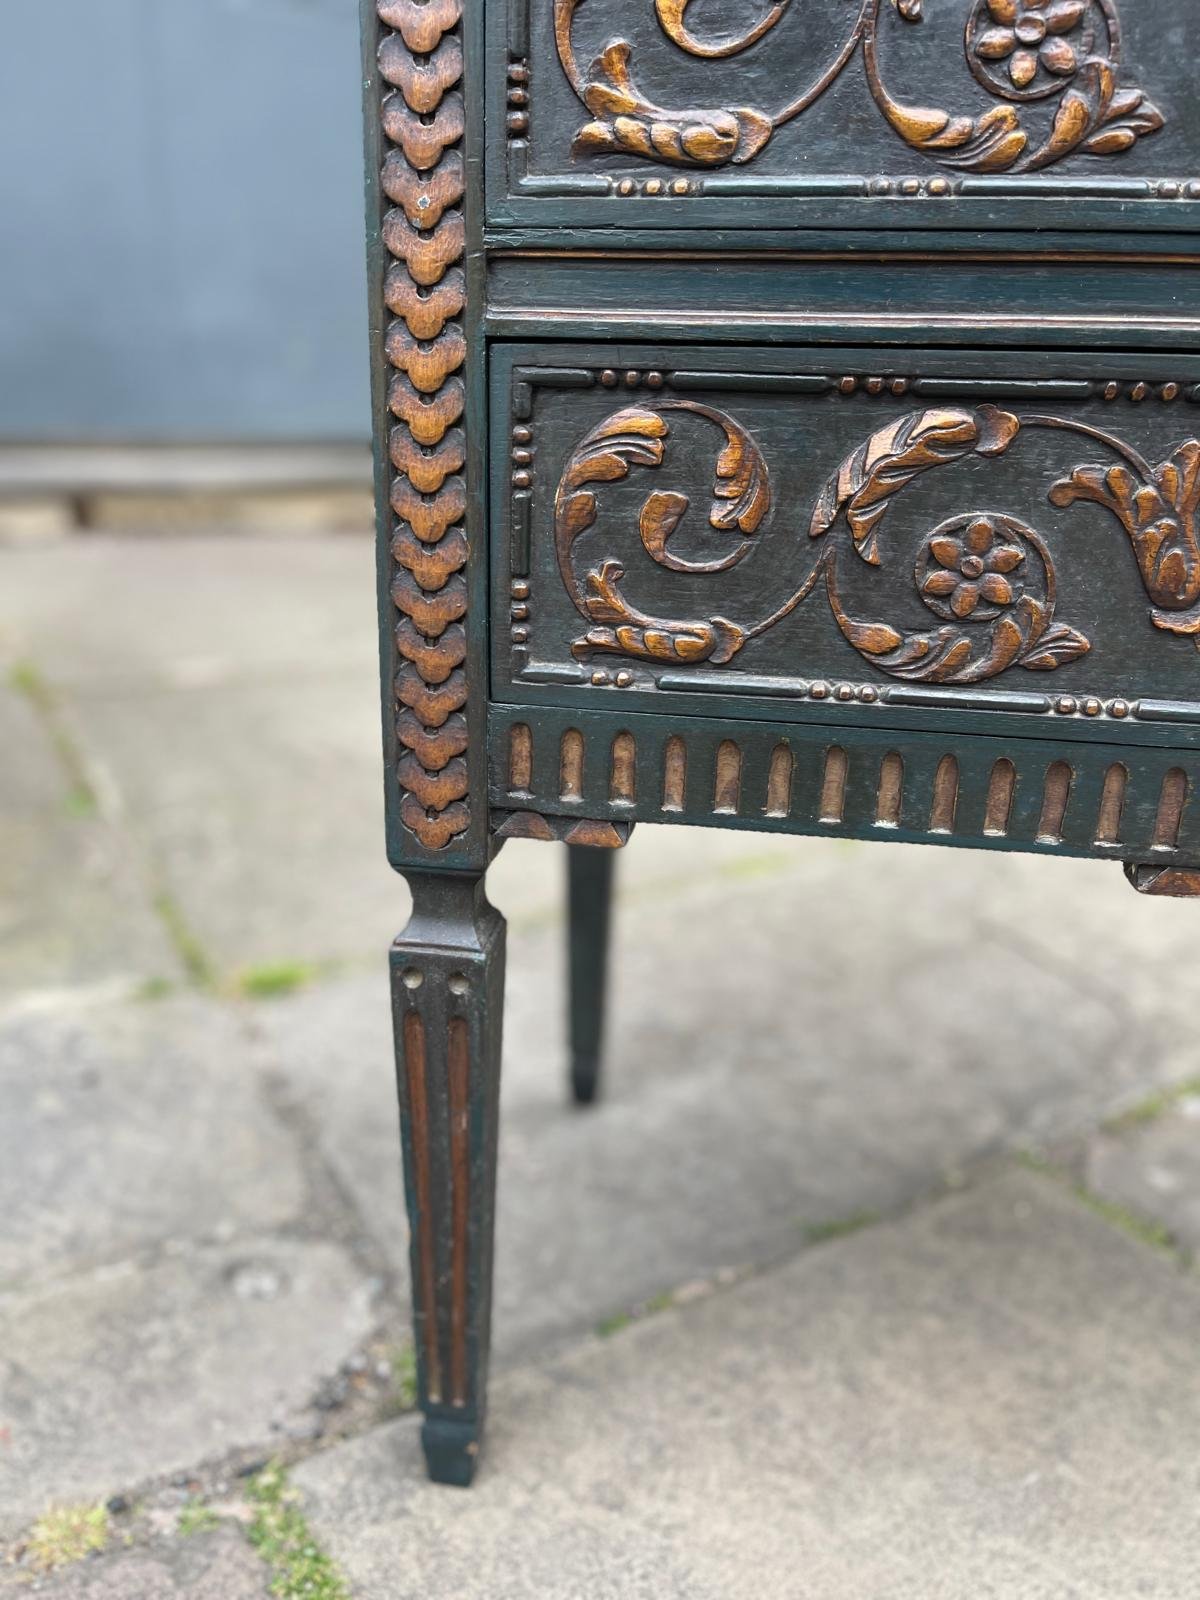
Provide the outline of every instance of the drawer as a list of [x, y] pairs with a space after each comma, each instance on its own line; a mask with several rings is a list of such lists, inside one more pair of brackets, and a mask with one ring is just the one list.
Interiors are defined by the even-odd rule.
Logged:
[[[903, 352], [696, 346], [496, 344], [490, 353], [492, 804], [551, 813], [800, 828], [903, 829], [908, 836], [944, 836], [947, 800], [934, 792], [946, 756], [975, 797], [950, 807], [975, 842], [1192, 859], [1187, 806], [1200, 719], [1200, 359], [1035, 352]], [[690, 779], [673, 781], [664, 766], [671, 737], [682, 740]], [[842, 760], [847, 787], [836, 807], [825, 794]], [[910, 775], [889, 800], [887, 772]], [[622, 749], [641, 775], [621, 778]]]
[[633, 0], [617, 9], [594, 0], [490, 0], [487, 8], [488, 126], [508, 133], [488, 140], [487, 215], [492, 227], [720, 228], [859, 228], [1194, 231], [1200, 202], [1200, 108], [1195, 91], [1194, 0], [789, 0], [733, 6], [724, 0]]

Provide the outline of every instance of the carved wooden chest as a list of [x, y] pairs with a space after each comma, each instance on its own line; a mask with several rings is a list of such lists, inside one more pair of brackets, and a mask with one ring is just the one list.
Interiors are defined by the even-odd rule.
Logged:
[[477, 1456], [485, 1397], [504, 930], [481, 888], [497, 840], [518, 835], [571, 844], [575, 1092], [594, 1090], [611, 856], [637, 820], [1108, 857], [1149, 894], [1200, 890], [1200, 658], [1200, 299], [1200, 109], [1187, 0], [389, 0], [364, 0], [384, 723], [390, 860], [411, 879], [416, 911], [392, 955], [425, 1450], [436, 1478], [469, 1482]]

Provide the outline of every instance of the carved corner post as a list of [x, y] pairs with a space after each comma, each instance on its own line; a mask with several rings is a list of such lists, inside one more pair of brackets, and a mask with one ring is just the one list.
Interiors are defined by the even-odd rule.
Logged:
[[430, 1475], [437, 1481], [467, 1486], [475, 1473], [485, 1416], [491, 1300], [499, 1078], [505, 959], [505, 923], [485, 897], [481, 874], [408, 873], [414, 899], [413, 918], [392, 949], [392, 985], [408, 1214], [419, 1393], [425, 1417], [422, 1439]]
[[412, 1262], [414, 1318], [425, 1455], [433, 1479], [466, 1486], [475, 1472], [486, 1405], [505, 924], [484, 897], [483, 878], [491, 851], [486, 800], [484, 637], [470, 618], [486, 615], [481, 429], [474, 423], [480, 401], [481, 356], [478, 222], [465, 183], [473, 139], [465, 109], [479, 93], [480, 51], [465, 36], [477, 28], [482, 7], [464, 8], [463, 0], [362, 0], [368, 182], [368, 228], [378, 520], [378, 570], [388, 855], [413, 888], [414, 914], [392, 950], [394, 1020]]

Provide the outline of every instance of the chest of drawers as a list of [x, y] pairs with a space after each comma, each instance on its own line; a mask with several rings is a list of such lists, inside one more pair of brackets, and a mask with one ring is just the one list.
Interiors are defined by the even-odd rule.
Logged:
[[564, 841], [571, 849], [575, 1094], [595, 1092], [611, 857], [635, 822], [679, 823], [1096, 857], [1119, 863], [1142, 893], [1200, 893], [1197, 733], [1200, 728], [1200, 107], [1188, 0], [638, 0], [364, 0], [383, 698], [389, 857], [413, 886], [414, 917], [393, 949], [396, 1031], [425, 1450], [435, 1478], [468, 1483], [477, 1459], [485, 1406], [504, 928], [482, 893], [487, 863], [504, 837]]

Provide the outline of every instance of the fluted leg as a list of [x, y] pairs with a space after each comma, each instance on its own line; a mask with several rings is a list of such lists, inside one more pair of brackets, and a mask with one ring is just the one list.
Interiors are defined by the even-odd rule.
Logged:
[[586, 1105], [595, 1099], [598, 1088], [605, 1014], [614, 850], [568, 845], [569, 993], [570, 1076], [574, 1101]]
[[467, 1486], [477, 1466], [485, 1416], [490, 1324], [499, 1084], [505, 948], [505, 921], [486, 900], [482, 874], [408, 872], [414, 900], [413, 917], [392, 948], [392, 984], [407, 1207], [410, 1222], [414, 1320], [420, 1402], [425, 1418], [422, 1437], [430, 1477], [439, 1482]]

